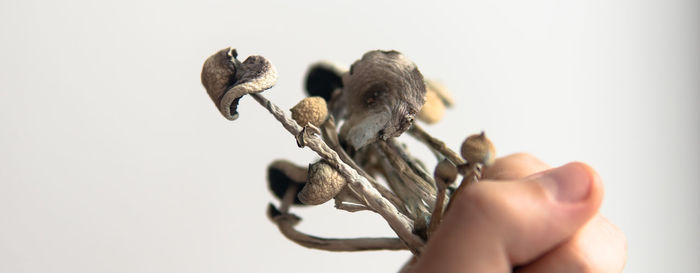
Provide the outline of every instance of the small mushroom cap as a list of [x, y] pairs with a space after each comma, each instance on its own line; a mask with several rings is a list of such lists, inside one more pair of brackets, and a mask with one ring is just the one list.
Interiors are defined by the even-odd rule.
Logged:
[[425, 84], [422, 75], [414, 63], [397, 51], [384, 51], [377, 50], [368, 52], [351, 66], [349, 73], [344, 74], [343, 81], [344, 86], [341, 95], [341, 103], [345, 107], [337, 112], [347, 120], [340, 129], [341, 136], [352, 146], [357, 149], [378, 139], [386, 139], [399, 136], [410, 127], [417, 113], [425, 102]]
[[[286, 160], [277, 160], [268, 165], [267, 173], [268, 187], [277, 198], [281, 200], [289, 187], [296, 184], [297, 189], [297, 193], [301, 191], [303, 185], [306, 181], [306, 175], [307, 171], [306, 168], [298, 166]], [[304, 205], [296, 196], [293, 204], [300, 205]]]
[[326, 61], [320, 61], [311, 65], [306, 73], [305, 88], [306, 91], [309, 96], [317, 96], [321, 97], [327, 101], [330, 101], [335, 91], [343, 87], [342, 76], [346, 71], [347, 69], [343, 68], [336, 64]]
[[347, 183], [346, 179], [334, 168], [329, 164], [323, 160], [310, 165], [308, 173], [307, 182], [304, 187], [298, 195], [299, 200], [303, 203], [309, 205], [318, 205], [326, 202], [330, 200], [334, 197], [344, 188]]
[[434, 172], [434, 176], [436, 179], [441, 181], [447, 185], [451, 184], [456, 180], [458, 173], [457, 167], [453, 163], [446, 159], [444, 159], [438, 163], [436, 167]]
[[328, 116], [328, 110], [326, 102], [322, 97], [314, 96], [316, 97], [308, 97], [303, 99], [296, 105], [292, 108], [290, 110], [292, 117], [300, 126], [304, 126], [307, 124], [311, 124], [318, 127], [325, 121]]
[[208, 58], [204, 63], [201, 75], [201, 81], [207, 92], [212, 100], [224, 117], [230, 120], [234, 120], [238, 118], [237, 107], [238, 103], [241, 97], [247, 94], [258, 93], [270, 88], [276, 83], [277, 77], [277, 72], [273, 65], [265, 58], [261, 56], [250, 56], [242, 63], [237, 60], [237, 51], [233, 48], [229, 47], [221, 50]]
[[486, 137], [484, 131], [479, 134], [475, 134], [470, 136], [466, 138], [462, 144], [461, 149], [461, 155], [467, 162], [472, 163], [480, 163], [485, 165], [483, 166], [489, 166], [493, 164], [495, 160], [496, 155], [495, 148], [492, 142]]

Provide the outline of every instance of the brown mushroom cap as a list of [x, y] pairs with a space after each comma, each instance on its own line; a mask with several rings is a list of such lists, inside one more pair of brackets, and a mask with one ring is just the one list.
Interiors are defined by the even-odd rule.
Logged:
[[343, 89], [341, 95], [341, 102], [344, 107], [337, 113], [346, 118], [346, 122], [341, 128], [341, 136], [352, 146], [357, 149], [378, 139], [386, 139], [399, 136], [410, 127], [416, 115], [424, 103], [426, 90], [422, 75], [413, 62], [397, 51], [384, 51], [376, 50], [365, 53], [362, 58], [353, 64], [349, 72], [343, 76]]
[[276, 83], [277, 77], [277, 72], [273, 65], [264, 57], [255, 55], [249, 57], [242, 63], [236, 59], [237, 53], [234, 48], [230, 47], [221, 50], [208, 58], [204, 63], [201, 75], [201, 81], [210, 97], [224, 117], [230, 120], [234, 120], [238, 118], [237, 107], [238, 103], [241, 97], [247, 94], [258, 93], [270, 88]]
[[445, 113], [446, 109], [445, 105], [437, 94], [431, 89], [427, 89], [425, 103], [417, 115], [417, 118], [425, 123], [432, 124], [436, 123], [442, 119]]
[[303, 99], [290, 110], [292, 117], [300, 126], [304, 126], [307, 124], [311, 124], [318, 127], [325, 121], [328, 115], [328, 111], [326, 101], [321, 97], [315, 96], [313, 97], [308, 97]]
[[447, 108], [452, 107], [454, 104], [454, 100], [450, 91], [441, 83], [435, 80], [430, 79], [426, 79], [425, 81], [426, 87], [428, 90], [435, 92], [435, 93], [440, 99]]
[[461, 155], [467, 162], [472, 163], [480, 163], [486, 166], [492, 165], [495, 161], [496, 155], [495, 148], [492, 142], [486, 137], [484, 131], [479, 134], [475, 134], [470, 136], [466, 138], [462, 144], [461, 149]]
[[443, 160], [439, 162], [435, 168], [434, 173], [434, 177], [438, 180], [448, 185], [452, 184], [456, 180], [458, 173], [457, 167], [451, 162], [447, 159], [443, 159]]
[[347, 183], [346, 179], [338, 171], [325, 161], [322, 160], [309, 166], [307, 181], [304, 187], [298, 195], [299, 200], [303, 203], [309, 205], [318, 205], [327, 202], [341, 192]]

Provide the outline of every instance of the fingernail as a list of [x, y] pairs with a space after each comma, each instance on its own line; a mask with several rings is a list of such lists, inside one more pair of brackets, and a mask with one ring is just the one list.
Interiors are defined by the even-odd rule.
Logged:
[[581, 163], [570, 163], [543, 173], [537, 178], [540, 182], [557, 201], [568, 203], [574, 203], [582, 201], [588, 197], [592, 182], [594, 178], [591, 173], [590, 168]]

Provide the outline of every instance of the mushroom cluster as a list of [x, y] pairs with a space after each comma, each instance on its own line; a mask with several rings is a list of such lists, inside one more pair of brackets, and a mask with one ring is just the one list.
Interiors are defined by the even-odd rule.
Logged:
[[[479, 180], [483, 168], [490, 166], [495, 158], [494, 146], [483, 132], [466, 137], [458, 154], [442, 141], [432, 136], [421, 127], [419, 123], [433, 124], [440, 121], [448, 108], [454, 105], [450, 92], [439, 82], [424, 78], [417, 65], [400, 52], [376, 50], [369, 51], [347, 68], [327, 61], [313, 63], [307, 71], [304, 86], [307, 96], [287, 112], [262, 96], [261, 92], [275, 86], [277, 73], [272, 63], [262, 56], [250, 56], [240, 63], [235, 49], [226, 47], [205, 60], [201, 76], [202, 83], [220, 113], [231, 121], [239, 117], [237, 106], [243, 96], [249, 95], [270, 112], [296, 139], [298, 146], [312, 149], [320, 158], [306, 167], [287, 160], [275, 160], [267, 168], [268, 187], [275, 197], [280, 200], [279, 206], [269, 204], [268, 215], [286, 237], [302, 246], [335, 251], [352, 251], [386, 249], [407, 249], [418, 256], [435, 229], [440, 225], [443, 213], [448, 209], [453, 196]], [[396, 233], [397, 238], [373, 238], [337, 239], [312, 236], [296, 230], [295, 225], [302, 219], [290, 212], [291, 206], [318, 205], [334, 200], [336, 209], [351, 211], [370, 211], [381, 215]], [[438, 163], [432, 168], [410, 154], [407, 146], [395, 138], [406, 132], [426, 146], [435, 154]], [[454, 182], [462, 175], [461, 183]]]

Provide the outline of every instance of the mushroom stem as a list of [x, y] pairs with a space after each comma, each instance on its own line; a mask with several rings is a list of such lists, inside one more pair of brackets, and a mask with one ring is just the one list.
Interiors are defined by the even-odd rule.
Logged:
[[433, 178], [430, 173], [426, 171], [425, 166], [417, 159], [411, 156], [408, 152], [404, 146], [399, 143], [393, 138], [385, 140], [388, 145], [391, 148], [395, 151], [397, 155], [401, 157], [406, 164], [413, 172], [421, 177], [423, 181], [427, 182], [428, 187], [435, 188]]
[[377, 144], [390, 163], [392, 168], [398, 171], [401, 176], [409, 178], [403, 181], [409, 181], [413, 183], [404, 183], [403, 186], [407, 187], [412, 195], [418, 196], [422, 200], [431, 207], [435, 199], [435, 192], [432, 183], [434, 182], [432, 178], [426, 181], [426, 174], [418, 170], [418, 167], [412, 165], [413, 162], [403, 153], [399, 151], [398, 147], [393, 142], [387, 141], [379, 141]]
[[280, 207], [280, 211], [283, 213], [287, 213], [289, 210], [289, 208], [294, 201], [297, 190], [296, 190], [298, 186], [296, 185], [290, 185], [286, 191], [282, 199]]
[[272, 219], [277, 225], [281, 233], [290, 240], [300, 245], [305, 247], [330, 251], [356, 251], [379, 250], [402, 250], [406, 249], [406, 245], [398, 238], [350, 238], [346, 239], [332, 238], [324, 238], [308, 235], [297, 230], [293, 227], [301, 220], [296, 215], [283, 213], [283, 214], [276, 216]]
[[441, 223], [444, 210], [444, 205], [446, 197], [446, 190], [447, 186], [442, 180], [435, 178], [438, 188], [436, 201], [431, 217], [427, 233], [429, 239], [434, 232], [435, 232]]
[[438, 139], [433, 137], [427, 132], [421, 128], [418, 124], [414, 123], [410, 129], [408, 130], [409, 134], [425, 144], [433, 151], [443, 155], [455, 165], [458, 166], [464, 164], [465, 162], [457, 153], [452, 150], [442, 141]]
[[468, 163], [458, 166], [459, 172], [463, 175], [463, 179], [461, 183], [452, 195], [448, 204], [444, 212], [448, 211], [451, 205], [455, 199], [459, 198], [461, 192], [463, 192], [465, 188], [472, 184], [477, 183], [481, 176], [481, 172], [483, 165], [480, 163], [477, 162], [473, 163]]
[[371, 211], [368, 207], [363, 205], [350, 203], [346, 203], [340, 200], [336, 199], [335, 202], [335, 208], [340, 210], [344, 210], [350, 212], [355, 212], [368, 210]]
[[407, 215], [408, 213], [406, 210], [404, 202], [392, 192], [379, 183], [353, 160], [345, 151], [341, 146], [337, 137], [337, 132], [334, 118], [331, 114], [329, 118], [320, 128], [324, 136], [329, 140], [327, 144], [337, 153], [343, 162], [349, 165], [356, 170], [363, 176], [377, 189], [380, 194], [391, 202], [402, 214]]
[[[413, 219], [418, 219], [421, 211], [425, 206], [422, 200], [416, 193], [415, 187], [411, 187], [406, 185], [410, 178], [404, 175], [401, 175], [400, 171], [392, 167], [390, 160], [382, 153], [382, 158], [379, 166], [378, 171], [384, 178], [390, 187], [403, 201], [406, 205], [407, 215]], [[374, 142], [369, 145], [377, 145]], [[380, 149], [375, 146], [373, 148]], [[414, 227], [415, 229], [415, 222]]]
[[[396, 207], [379, 193], [371, 184], [368, 180], [361, 175], [354, 169], [345, 163], [339, 158], [338, 154], [329, 147], [317, 135], [309, 134], [304, 138], [304, 144], [330, 163], [334, 164], [338, 171], [347, 178], [349, 184], [355, 192], [359, 193], [366, 201], [368, 206], [382, 216], [396, 233], [403, 243], [416, 255], [420, 253], [424, 245], [424, 243], [420, 237], [412, 233], [412, 221], [398, 211]], [[260, 94], [254, 93], [251, 96], [271, 113], [283, 126], [288, 131], [294, 136], [300, 135], [302, 128], [280, 108], [272, 103]]]

